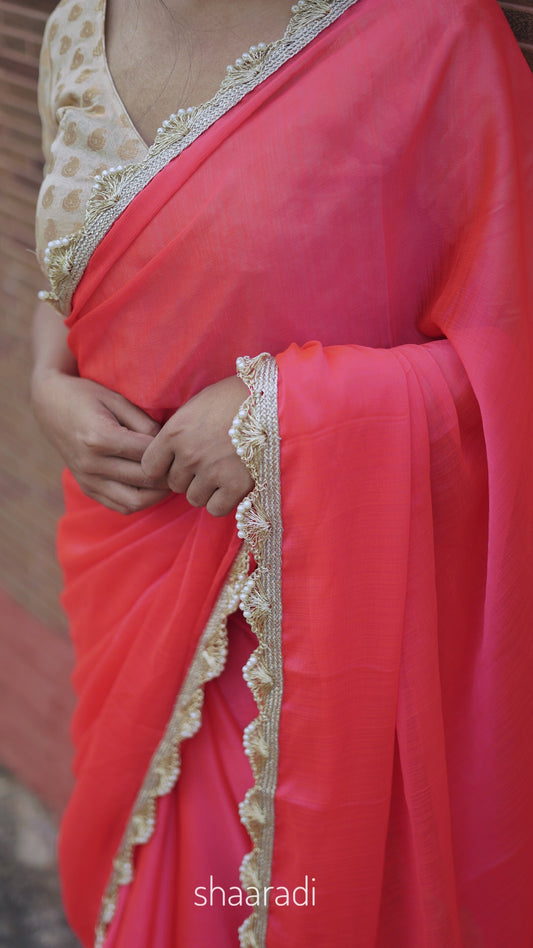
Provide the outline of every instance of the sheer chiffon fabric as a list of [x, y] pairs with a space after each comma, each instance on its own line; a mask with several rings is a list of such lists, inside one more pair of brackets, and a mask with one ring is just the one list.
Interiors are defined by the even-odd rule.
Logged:
[[242, 677], [242, 670], [254, 646], [254, 638], [244, 620], [233, 616], [229, 621], [229, 645], [228, 662], [221, 676], [207, 685], [200, 731], [183, 745], [180, 786], [159, 801], [156, 829], [150, 842], [137, 850], [134, 882], [123, 890], [116, 915], [105, 943], [106, 948], [133, 948], [137, 946], [172, 948], [179, 944], [231, 948], [236, 945], [236, 932], [248, 913], [239, 880], [239, 867], [249, 847], [249, 838], [238, 818], [238, 806], [252, 780], [249, 762], [242, 752], [242, 733], [257, 712], [252, 696]]
[[[277, 406], [267, 438], [279, 427], [282, 540], [281, 608], [282, 706], [272, 741], [279, 755], [272, 827], [273, 852], [267, 884], [292, 891], [307, 877], [316, 881], [315, 905], [269, 901], [267, 948], [335, 945], [339, 948], [531, 948], [533, 911], [528, 882], [533, 872], [533, 748], [528, 734], [533, 708], [532, 459], [532, 79], [493, 0], [361, 1], [212, 126], [135, 197], [94, 253], [76, 293], [68, 326], [81, 374], [116, 389], [160, 420], [209, 383], [234, 373], [235, 357], [270, 352], [278, 367]], [[231, 517], [216, 521], [178, 496], [127, 520], [83, 498], [68, 478], [68, 505], [59, 540], [66, 577], [65, 600], [77, 649], [76, 788], [62, 828], [61, 859], [68, 913], [85, 946], [91, 946], [100, 906], [135, 800], [240, 543]], [[218, 875], [236, 885], [238, 862], [251, 845], [239, 823], [237, 802], [252, 779], [238, 733], [255, 712], [236, 670], [253, 644], [243, 625], [230, 629], [230, 662], [216, 683], [207, 683], [201, 730], [184, 744], [177, 788], [158, 801], [155, 834], [135, 854], [136, 878], [122, 892], [105, 948], [236, 945], [243, 911], [193, 907], [194, 887]]]

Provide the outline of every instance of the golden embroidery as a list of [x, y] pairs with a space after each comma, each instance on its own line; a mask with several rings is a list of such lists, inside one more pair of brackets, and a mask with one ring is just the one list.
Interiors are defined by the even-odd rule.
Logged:
[[88, 135], [87, 143], [89, 148], [93, 151], [99, 151], [103, 149], [105, 145], [106, 141], [106, 129], [96, 129]]
[[77, 139], [77, 123], [73, 121], [68, 123], [68, 124], [63, 135], [63, 140], [66, 146], [70, 146], [74, 145]]
[[90, 87], [92, 88], [87, 89], [82, 93], [81, 102], [83, 108], [88, 108], [93, 106], [94, 102], [98, 95], [98, 90], [94, 87]]
[[47, 189], [43, 195], [42, 200], [42, 207], [46, 209], [50, 208], [53, 202], [54, 198], [54, 194], [55, 186], [51, 185]]
[[79, 18], [83, 11], [82, 7], [78, 4], [75, 4], [72, 8], [69, 14], [68, 19], [69, 21], [73, 21]]
[[72, 40], [71, 37], [64, 35], [61, 40], [59, 53], [63, 55], [67, 53], [70, 48], [72, 44]]
[[79, 169], [80, 163], [79, 159], [77, 157], [73, 157], [62, 167], [61, 174], [65, 177], [71, 177], [75, 175]]
[[45, 239], [49, 241], [56, 239], [57, 235], [57, 230], [55, 222], [53, 219], [48, 219], [44, 231]]
[[71, 64], [71, 69], [73, 70], [78, 69], [82, 65], [84, 61], [84, 57], [80, 49], [77, 49], [73, 57]]
[[202, 636], [163, 738], [155, 752], [146, 777], [135, 804], [118, 853], [114, 861], [112, 874], [103, 899], [100, 917], [96, 931], [95, 948], [102, 948], [109, 925], [115, 914], [120, 885], [127, 885], [133, 879], [133, 854], [136, 846], [148, 842], [155, 828], [157, 798], [171, 792], [178, 778], [180, 770], [180, 746], [182, 741], [193, 736], [200, 727], [205, 684], [223, 672], [227, 653], [227, 617], [238, 608], [241, 591], [248, 575], [249, 557], [243, 548], [236, 559]]
[[93, 22], [89, 21], [85, 21], [82, 27], [80, 34], [80, 38], [89, 38], [94, 35], [95, 30], [95, 26]]
[[65, 210], [70, 212], [76, 210], [80, 207], [81, 199], [80, 197], [81, 193], [81, 189], [75, 189], [70, 192], [62, 201], [62, 206]]
[[79, 74], [75, 80], [74, 80], [76, 84], [81, 85], [93, 76], [94, 70], [90, 68], [84, 68]]
[[[274, 801], [277, 783], [279, 722], [283, 689], [283, 674], [281, 644], [281, 576], [282, 530], [279, 473], [279, 444], [277, 394], [277, 366], [274, 358], [264, 353], [254, 359], [244, 358], [237, 359], [237, 372], [250, 389], [250, 394], [234, 422], [230, 434], [255, 481], [255, 488], [239, 505], [236, 516], [239, 534], [258, 566], [246, 581], [241, 599], [241, 609], [260, 643], [242, 671], [258, 707], [258, 717], [245, 729], [244, 746], [252, 767], [255, 782], [240, 807], [241, 819], [252, 839], [253, 849], [244, 859], [241, 868], [241, 881], [244, 888], [266, 893], [270, 884], [274, 831]], [[265, 942], [268, 918], [268, 904], [263, 898], [239, 930], [241, 948], [261, 948]]]

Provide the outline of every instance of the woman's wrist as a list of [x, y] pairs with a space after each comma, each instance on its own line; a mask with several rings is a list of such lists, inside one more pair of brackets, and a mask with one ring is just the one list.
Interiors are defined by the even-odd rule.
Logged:
[[47, 397], [47, 393], [51, 391], [51, 387], [54, 383], [59, 381], [64, 378], [70, 378], [75, 376], [75, 372], [70, 372], [56, 366], [48, 366], [36, 365], [33, 370], [30, 381], [30, 392], [33, 405], [38, 405]]

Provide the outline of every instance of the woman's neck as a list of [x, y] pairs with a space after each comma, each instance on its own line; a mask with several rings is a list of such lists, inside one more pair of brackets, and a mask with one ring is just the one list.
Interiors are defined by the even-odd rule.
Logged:
[[107, 0], [106, 23], [106, 48], [109, 67], [118, 91], [131, 118], [145, 141], [151, 142], [162, 120], [180, 108], [203, 103], [215, 94], [225, 74], [226, 66], [231, 63], [252, 45], [261, 42], [269, 43], [282, 36], [291, 15], [291, 0], [164, 0]]

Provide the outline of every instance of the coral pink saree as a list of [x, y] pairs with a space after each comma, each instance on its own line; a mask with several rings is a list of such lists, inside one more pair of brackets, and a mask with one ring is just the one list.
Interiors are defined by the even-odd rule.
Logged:
[[[114, 172], [94, 191], [85, 232], [55, 257], [57, 295], [65, 302], [76, 284], [68, 325], [81, 374], [114, 388], [161, 421], [206, 385], [238, 370], [251, 392], [235, 433], [257, 484], [234, 518], [214, 519], [177, 496], [127, 519], [83, 497], [70, 476], [59, 543], [77, 657], [76, 788], [63, 823], [61, 859], [68, 916], [87, 948], [188, 948], [246, 946], [340, 948], [529, 948], [533, 942], [533, 741], [532, 342], [533, 82], [493, 0], [364, 0], [300, 4], [283, 43], [251, 54], [211, 107], [169, 120], [143, 166]], [[247, 621], [234, 615], [240, 601]]]

